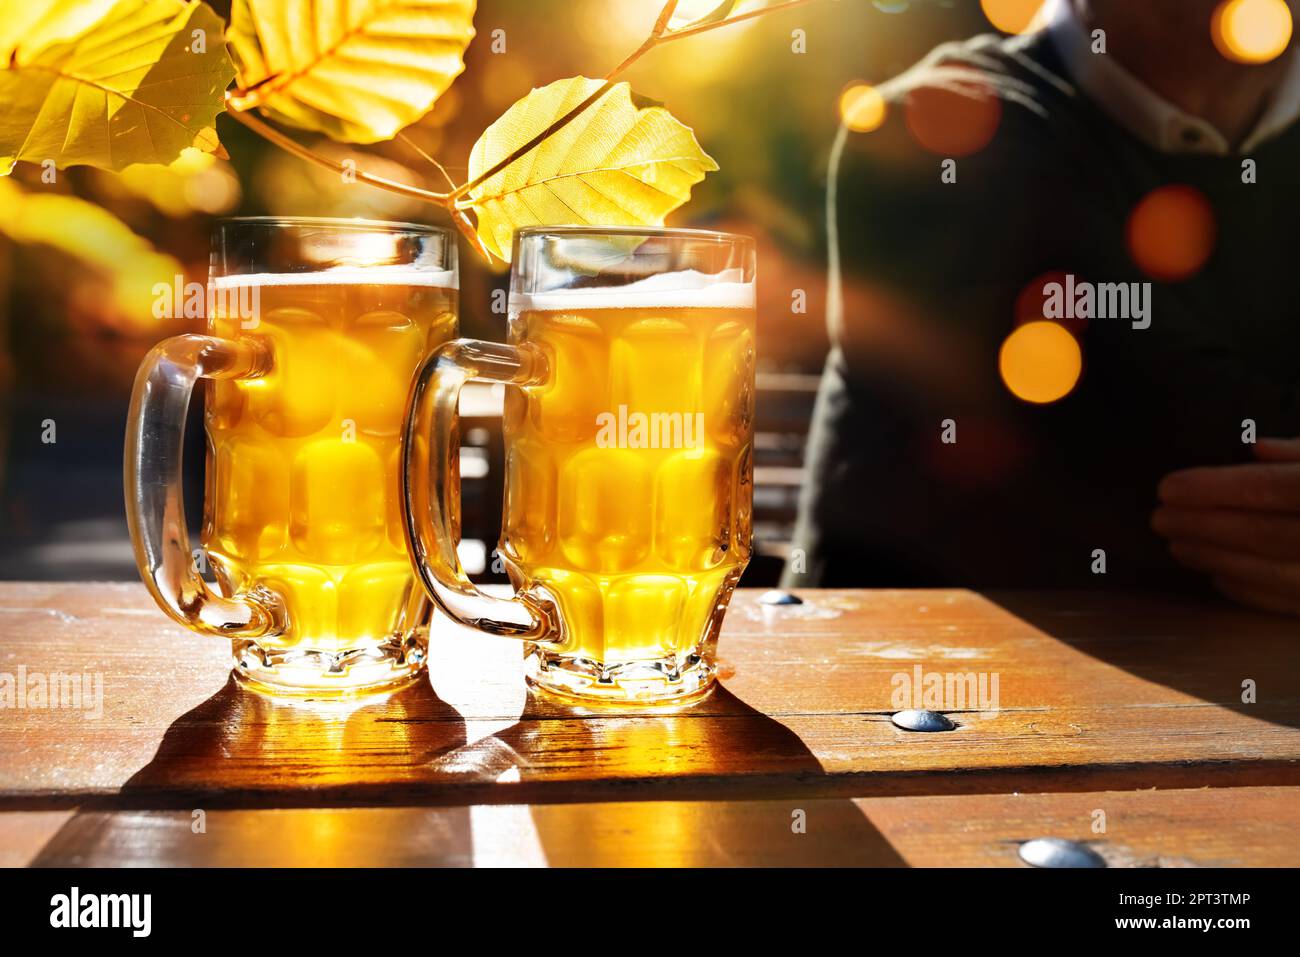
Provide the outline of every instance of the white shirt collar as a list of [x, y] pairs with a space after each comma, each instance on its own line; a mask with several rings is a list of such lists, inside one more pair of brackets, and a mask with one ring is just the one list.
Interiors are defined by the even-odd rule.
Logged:
[[[1190, 153], [1226, 156], [1233, 152], [1232, 146], [1221, 132], [1206, 120], [1188, 113], [1161, 97], [1107, 54], [1092, 53], [1092, 39], [1076, 16], [1069, 0], [1052, 0], [1046, 20], [1048, 36], [1061, 58], [1068, 76], [1089, 98], [1127, 130], [1151, 147], [1168, 154]], [[1244, 154], [1282, 132], [1300, 117], [1300, 57], [1292, 51], [1290, 64], [1282, 82], [1260, 120], [1239, 146], [1238, 152]]]

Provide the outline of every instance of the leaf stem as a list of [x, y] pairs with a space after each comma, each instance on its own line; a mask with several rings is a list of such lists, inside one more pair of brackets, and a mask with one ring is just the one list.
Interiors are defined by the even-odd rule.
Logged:
[[680, 0], [668, 0], [659, 15], [652, 29], [651, 36], [652, 39], [660, 37], [666, 32], [672, 17]]
[[403, 131], [399, 131], [396, 135], [397, 139], [432, 165], [440, 172], [450, 188], [454, 190], [457, 185], [443, 164], [425, 150], [411, 137]]
[[672, 31], [667, 28], [680, 0], [666, 0], [648, 37], [604, 77], [604, 83], [594, 92], [541, 132], [484, 172], [446, 194], [427, 190], [348, 168], [308, 148], [244, 110], [234, 107], [231, 94], [227, 94], [227, 113], [254, 132], [276, 145], [307, 161], [342, 174], [348, 173], [366, 184], [437, 205], [452, 211], [458, 225], [464, 232], [468, 224], [463, 221], [463, 211], [458, 208], [458, 202], [479, 186], [531, 151], [574, 120], [614, 86], [618, 78], [643, 56], [659, 45], [810, 3], [814, 0], [788, 0], [722, 19]]
[[275, 145], [300, 158], [340, 174], [354, 176], [357, 181], [392, 192], [450, 209], [454, 197], [449, 193], [440, 193], [366, 173], [362, 170], [349, 168], [310, 149], [248, 112], [235, 109], [227, 99], [227, 114], [257, 134]]
[[667, 0], [649, 36], [617, 66], [607, 73], [602, 86], [541, 132], [484, 172], [451, 192], [452, 202], [460, 200], [474, 189], [528, 153], [568, 124], [609, 91], [621, 75], [643, 56], [659, 45], [688, 36], [692, 36], [760, 16], [812, 2], [812, 0], [790, 0], [771, 6], [759, 8], [737, 16], [674, 31], [667, 32], [667, 26], [680, 0]]

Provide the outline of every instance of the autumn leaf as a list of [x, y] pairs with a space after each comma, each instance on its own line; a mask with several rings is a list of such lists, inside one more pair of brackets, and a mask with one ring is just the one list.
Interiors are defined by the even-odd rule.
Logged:
[[6, 105], [0, 117], [0, 175], [9, 174], [16, 161], [53, 162], [59, 168], [84, 164], [117, 171], [136, 163], [171, 163], [188, 146], [211, 152], [220, 149], [213, 124], [234, 71], [222, 40], [223, 22], [204, 4], [195, 0], [26, 0], [22, 3], [6, 3], [0, 13], [0, 101]]
[[348, 4], [326, 0], [234, 0], [229, 41], [239, 69], [239, 91], [230, 101], [236, 111], [258, 108], [270, 118], [292, 126], [322, 132], [341, 142], [370, 143], [390, 139], [400, 130], [424, 116], [463, 69], [463, 54], [474, 34], [475, 0], [354, 0]]
[[[718, 166], [701, 148], [690, 128], [680, 123], [662, 106], [638, 106], [627, 83], [617, 83], [544, 141], [471, 189], [459, 204], [476, 212], [478, 234], [492, 254], [509, 261], [514, 230], [529, 225], [627, 225], [662, 226], [666, 216], [689, 199], [692, 187]], [[601, 89], [602, 81], [575, 76], [532, 91], [509, 108], [477, 141], [469, 160], [469, 183], [477, 180]]]
[[156, 283], [173, 284], [175, 276], [184, 272], [177, 260], [160, 252], [110, 212], [79, 197], [49, 192], [29, 192], [10, 179], [0, 179], [0, 234], [16, 244], [42, 246], [75, 259], [86, 272], [79, 282], [103, 281], [110, 312], [124, 332], [157, 327], [152, 311]]

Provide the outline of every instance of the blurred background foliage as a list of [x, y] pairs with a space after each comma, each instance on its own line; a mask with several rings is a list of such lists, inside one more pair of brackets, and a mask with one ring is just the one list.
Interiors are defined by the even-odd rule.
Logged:
[[[218, 129], [229, 160], [189, 151], [170, 167], [138, 166], [117, 175], [83, 167], [58, 171], [53, 183], [40, 167], [22, 163], [0, 186], [0, 578], [134, 578], [121, 503], [120, 455], [131, 379], [144, 351], [163, 337], [200, 329], [202, 320], [156, 319], [150, 310], [155, 282], [206, 280], [209, 236], [216, 216], [265, 214], [339, 216], [446, 223], [443, 211], [394, 194], [352, 183], [283, 152], [225, 117]], [[877, 83], [906, 69], [937, 43], [989, 30], [977, 0], [823, 0], [665, 45], [637, 62], [624, 77], [641, 96], [664, 102], [722, 167], [696, 187], [691, 201], [670, 218], [670, 224], [733, 230], [759, 240], [759, 370], [813, 384], [825, 354], [825, 172], [842, 92], [855, 81]], [[480, 0], [465, 71], [427, 117], [406, 130], [406, 138], [359, 149], [293, 132], [325, 155], [391, 179], [443, 189], [446, 179], [420, 152], [436, 157], [460, 183], [471, 147], [484, 128], [531, 88], [572, 75], [602, 76], [645, 38], [662, 4], [656, 0]], [[487, 265], [462, 243], [462, 334], [503, 339], [504, 317], [490, 313], [491, 291], [505, 286], [505, 269]], [[806, 313], [792, 314], [792, 291], [806, 291]], [[198, 478], [190, 482], [192, 522], [203, 490]], [[804, 30], [806, 53], [791, 50], [794, 30]], [[491, 52], [495, 30], [504, 30], [505, 52]], [[229, 1], [210, 4], [228, 20]]]

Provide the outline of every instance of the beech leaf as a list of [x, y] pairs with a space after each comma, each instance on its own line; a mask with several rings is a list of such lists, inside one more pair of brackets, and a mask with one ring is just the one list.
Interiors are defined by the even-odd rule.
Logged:
[[[469, 191], [460, 203], [475, 210], [478, 235], [493, 254], [508, 262], [514, 230], [529, 225], [623, 225], [662, 226], [666, 216], [689, 199], [692, 187], [718, 166], [701, 148], [691, 129], [678, 121], [662, 106], [638, 107], [627, 82], [616, 83], [565, 126]], [[481, 135], [469, 158], [470, 182], [495, 167], [601, 89], [605, 81], [574, 76], [534, 90], [513, 105]]]
[[58, 168], [84, 164], [117, 171], [136, 163], [170, 164], [188, 146], [212, 153], [220, 148], [215, 131], [215, 115], [224, 109], [224, 92], [235, 72], [224, 45], [222, 20], [197, 0], [28, 0], [5, 4], [0, 14], [0, 149], [0, 175], [8, 174], [18, 160], [42, 163], [51, 159]]
[[237, 63], [240, 92], [231, 98], [232, 109], [259, 109], [270, 118], [295, 127], [322, 132], [339, 141], [360, 144], [392, 139], [400, 130], [426, 115], [463, 69], [463, 54], [474, 34], [475, 0], [295, 0], [234, 0], [229, 40]]

